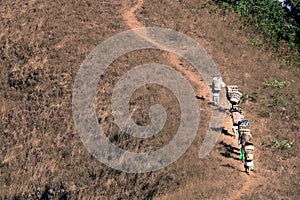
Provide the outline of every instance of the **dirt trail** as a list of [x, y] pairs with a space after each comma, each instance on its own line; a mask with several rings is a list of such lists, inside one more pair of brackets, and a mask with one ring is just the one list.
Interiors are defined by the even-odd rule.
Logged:
[[[264, 182], [264, 178], [261, 176], [256, 172], [251, 172], [251, 175], [247, 175], [243, 172], [244, 170], [243, 164], [241, 162], [231, 161], [230, 165], [231, 164], [234, 165], [238, 165], [238, 167], [241, 171], [241, 176], [243, 176], [244, 180], [244, 184], [242, 185], [240, 189], [232, 191], [230, 195], [227, 199], [232, 200], [236, 200], [241, 199], [243, 195], [245, 195], [250, 191], [255, 189], [260, 183]], [[230, 144], [233, 146], [237, 146], [237, 139], [232, 138], [234, 137], [230, 137], [223, 135], [219, 138], [223, 141], [228, 144]], [[232, 133], [231, 129], [232, 125], [231, 119], [229, 115], [230, 114], [227, 114], [225, 124], [224, 126], [227, 131], [231, 133]]]
[[[168, 59], [171, 65], [185, 76], [192, 84], [197, 86], [198, 87], [194, 87], [196, 94], [205, 98], [205, 99], [209, 99], [210, 98], [210, 94], [207, 86], [199, 75], [195, 73], [190, 71], [187, 67], [181, 65], [182, 61], [181, 62], [180, 58], [173, 54], [169, 54]], [[136, 5], [130, 8], [125, 9], [123, 13], [123, 17], [130, 28], [133, 29], [144, 27], [137, 19], [135, 14], [138, 10], [142, 8], [144, 1], [142, 0], [138, 0]], [[137, 34], [144, 39], [154, 44], [159, 48], [165, 48], [165, 47], [152, 40], [150, 37], [148, 37], [147, 33], [143, 31], [137, 31]]]
[[[169, 54], [168, 57], [169, 62], [189, 80], [193, 84], [197, 85], [196, 91], [197, 95], [205, 97], [207, 99], [211, 98], [209, 93], [208, 87], [198, 74], [191, 71], [181, 64], [180, 58], [173, 54]], [[250, 191], [255, 189], [258, 185], [264, 181], [264, 178], [258, 174], [253, 173], [249, 176], [243, 173], [244, 179], [244, 183], [240, 189], [232, 191], [227, 199], [231, 199], [232, 200], [236, 199], [240, 199], [243, 195]], [[123, 19], [124, 18], [128, 26], [132, 29], [139, 28], [144, 27], [137, 19], [135, 14], [137, 10], [141, 9], [143, 5], [144, 1], [142, 0], [138, 0], [134, 7], [124, 9]], [[225, 142], [234, 146], [236, 146], [237, 140], [227, 136], [223, 135], [219, 138]], [[152, 40], [148, 37], [146, 32], [138, 31], [137, 34], [141, 37], [151, 42], [157, 46], [157, 47], [161, 47], [161, 45]], [[227, 118], [224, 127], [231, 133], [231, 119], [227, 114]], [[235, 161], [228, 161], [233, 165], [238, 165], [241, 171], [245, 170], [244, 169], [242, 164]], [[163, 199], [167, 198], [167, 199], [176, 197], [176, 194], [169, 194], [161, 198]]]
[[136, 19], [135, 12], [140, 9], [142, 8], [144, 1], [142, 0], [138, 0], [137, 4], [128, 10], [126, 8], [124, 14], [123, 12], [123, 17], [126, 21], [127, 25], [132, 29], [139, 28], [139, 27], [143, 27], [143, 25]]
[[245, 184], [243, 184], [241, 189], [236, 191], [233, 191], [228, 199], [229, 200], [238, 200], [242, 198], [242, 196], [247, 194], [247, 192], [248, 192], [255, 189], [258, 185], [264, 181], [265, 180], [258, 175], [251, 174], [251, 176], [249, 176], [245, 177]]

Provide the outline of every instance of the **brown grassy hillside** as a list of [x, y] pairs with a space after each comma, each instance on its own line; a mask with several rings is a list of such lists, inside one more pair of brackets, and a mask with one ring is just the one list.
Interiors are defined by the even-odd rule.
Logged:
[[[206, 98], [197, 100], [201, 109], [201, 119], [196, 137], [188, 151], [176, 162], [158, 171], [141, 174], [130, 174], [112, 169], [96, 160], [86, 149], [78, 136], [72, 116], [72, 90], [76, 74], [81, 64], [91, 50], [107, 38], [130, 28], [123, 14], [137, 3], [137, 1], [93, 1], [73, 1], [57, 0], [44, 2], [35, 0], [25, 1], [0, 1], [0, 148], [0, 199], [190, 199], [299, 199], [299, 157], [300, 83], [299, 74], [285, 65], [280, 56], [274, 53], [253, 30], [244, 26], [241, 21], [234, 13], [203, 0], [190, 0], [180, 4], [175, 1], [145, 0], [140, 8], [134, 13], [140, 25], [170, 28], [181, 32], [193, 38], [201, 44], [214, 60], [226, 83], [239, 85], [244, 95], [244, 99], [241, 105], [251, 123], [256, 150], [255, 159], [256, 172], [248, 176], [243, 172], [242, 164], [237, 158], [236, 141], [228, 134], [222, 134], [213, 151], [205, 159], [199, 159], [198, 152], [208, 127], [211, 108], [208, 104], [210, 100], [205, 95], [205, 86], [201, 86], [191, 80], [191, 85]], [[132, 98], [132, 105], [140, 105], [133, 118], [144, 124], [149, 123], [148, 110], [155, 103], [163, 104], [169, 115], [168, 121], [162, 131], [153, 139], [142, 140], [128, 137], [123, 135], [113, 121], [109, 103], [113, 87], [119, 77], [135, 65], [151, 62], [163, 63], [186, 71], [180, 71], [187, 77], [194, 72], [186, 61], [177, 57], [173, 63], [169, 58], [175, 56], [156, 50], [139, 50], [120, 57], [106, 70], [104, 78], [100, 81], [97, 96], [97, 114], [100, 126], [106, 130], [107, 137], [115, 144], [130, 151], [141, 152], [160, 148], [173, 138], [178, 124], [179, 106], [173, 94], [164, 88], [150, 85], [140, 88]], [[289, 84], [281, 88], [274, 80]], [[250, 44], [254, 40], [259, 41], [258, 45]], [[193, 76], [201, 79], [201, 75], [197, 74]], [[228, 122], [225, 127], [230, 131]]]

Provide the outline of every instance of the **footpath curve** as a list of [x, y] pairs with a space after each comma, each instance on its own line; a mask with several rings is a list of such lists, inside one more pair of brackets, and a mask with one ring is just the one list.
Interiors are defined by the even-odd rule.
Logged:
[[[205, 99], [210, 99], [210, 93], [208, 87], [198, 74], [192, 72], [181, 64], [180, 58], [173, 54], [169, 54], [168, 59], [171, 64], [175, 67], [175, 69], [182, 73], [191, 83], [198, 85], [199, 90], [196, 87], [196, 94], [201, 97], [205, 97]], [[253, 173], [249, 176], [245, 174], [243, 178], [244, 179], [244, 183], [241, 188], [237, 190], [231, 191], [227, 199], [232, 200], [239, 199], [249, 192], [254, 191], [257, 186], [264, 181], [264, 178], [262, 177], [257, 173]], [[141, 22], [137, 21], [136, 12], [143, 7], [144, 1], [142, 0], [138, 0], [134, 6], [129, 8], [125, 6], [123, 13], [123, 17], [127, 24], [130, 29], [134, 29], [144, 27]], [[147, 33], [139, 31], [137, 34], [144, 39], [155, 44], [155, 45], [159, 47], [162, 45], [157, 44], [148, 37]], [[226, 142], [233, 144], [237, 143], [236, 140], [231, 137], [225, 136], [223, 135], [219, 138]], [[226, 130], [231, 130], [231, 120], [227, 114], [227, 118], [224, 126]], [[241, 169], [241, 174], [243, 170], [243, 164], [239, 163], [235, 161], [228, 160], [229, 163], [233, 165], [239, 164]], [[259, 155], [259, 152], [255, 153]]]

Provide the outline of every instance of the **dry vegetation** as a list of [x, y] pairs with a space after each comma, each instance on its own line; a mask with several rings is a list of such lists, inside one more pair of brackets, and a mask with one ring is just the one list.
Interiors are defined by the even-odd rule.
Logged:
[[[246, 96], [242, 105], [248, 118], [252, 123], [252, 129], [257, 152], [255, 160], [257, 172], [249, 177], [242, 172], [242, 164], [238, 161], [232, 147], [236, 147], [236, 142], [227, 135], [222, 135], [219, 142], [209, 156], [202, 160], [198, 159], [198, 151], [207, 129], [210, 115], [209, 99], [199, 100], [199, 107], [203, 109], [197, 135], [191, 147], [178, 161], [163, 169], [155, 172], [142, 174], [129, 174], [114, 170], [102, 164], [90, 155], [81, 142], [74, 125], [71, 107], [73, 82], [80, 65], [89, 52], [101, 42], [117, 33], [128, 29], [122, 15], [123, 9], [135, 5], [134, 1], [92, 1], [26, 1], [0, 1], [0, 148], [0, 199], [123, 199], [151, 199], [155, 197], [165, 199], [227, 199], [231, 198], [254, 199], [298, 199], [300, 195], [299, 190], [299, 119], [300, 106], [299, 74], [286, 67], [280, 58], [275, 56], [253, 31], [243, 26], [235, 14], [221, 9], [216, 5], [197, 0], [186, 1], [182, 4], [172, 1], [151, 0], [145, 1], [143, 7], [136, 13], [140, 22], [146, 26], [155, 26], [172, 28], [188, 35], [198, 41], [210, 54], [219, 68], [226, 83], [239, 85]], [[108, 137], [117, 145], [125, 149], [138, 152], [159, 148], [171, 140], [176, 129], [178, 114], [178, 103], [172, 94], [164, 88], [148, 86], [140, 89], [131, 100], [133, 106], [138, 105], [139, 109], [134, 118], [144, 124], [149, 123], [148, 112], [149, 106], [154, 103], [160, 103], [166, 107], [169, 115], [168, 122], [160, 134], [151, 139], [139, 140], [122, 135], [112, 120], [110, 108], [108, 103], [113, 85], [122, 74], [135, 65], [150, 62], [157, 62], [168, 64], [167, 53], [151, 50], [144, 50], [130, 53], [119, 58], [106, 72], [105, 77], [99, 84], [97, 99], [97, 111], [100, 125], [105, 129]], [[264, 87], [263, 83], [268, 80], [290, 81], [290, 86], [282, 88], [272, 86]], [[283, 141], [288, 141], [294, 145], [289, 148], [284, 148]], [[258, 46], [250, 44], [253, 39], [260, 42]], [[188, 67], [188, 63], [183, 60], [181, 64]], [[275, 139], [280, 146], [273, 144]]]

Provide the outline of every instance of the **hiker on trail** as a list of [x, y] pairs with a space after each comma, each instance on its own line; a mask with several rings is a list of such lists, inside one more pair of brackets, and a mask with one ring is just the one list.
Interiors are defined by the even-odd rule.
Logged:
[[252, 135], [250, 131], [250, 129], [245, 129], [241, 134], [240, 132], [240, 136], [239, 147], [240, 147], [242, 148], [245, 144], [246, 143], [251, 141], [252, 139]]
[[253, 155], [254, 151], [254, 147], [253, 143], [247, 142], [246, 142], [242, 148], [242, 153], [240, 158], [244, 163], [245, 172], [248, 174], [250, 174], [251, 173], [249, 172], [254, 170]]
[[228, 85], [230, 86], [226, 86], [226, 96], [228, 100], [229, 102], [231, 97], [232, 92], [237, 91], [238, 91], [238, 86], [234, 85]]
[[244, 114], [242, 108], [239, 106], [233, 105], [231, 109], [230, 110], [230, 115], [232, 119], [232, 123], [233, 123], [232, 129], [234, 136], [235, 139], [238, 134], [238, 127], [240, 123], [244, 118]]
[[252, 139], [252, 135], [250, 129], [250, 124], [248, 120], [243, 120], [239, 122], [238, 129], [238, 145], [241, 150], [243, 144], [246, 142], [251, 140]]
[[215, 105], [218, 105], [219, 103], [219, 96], [222, 89], [222, 88], [226, 86], [222, 79], [222, 77], [214, 77], [213, 80], [212, 85], [213, 99], [213, 103], [214, 101]]
[[238, 86], [234, 85], [229, 85], [231, 86], [226, 87], [226, 92], [227, 98], [229, 102], [229, 103], [231, 106], [239, 104], [240, 100], [241, 100], [242, 94], [239, 90], [238, 92]]

